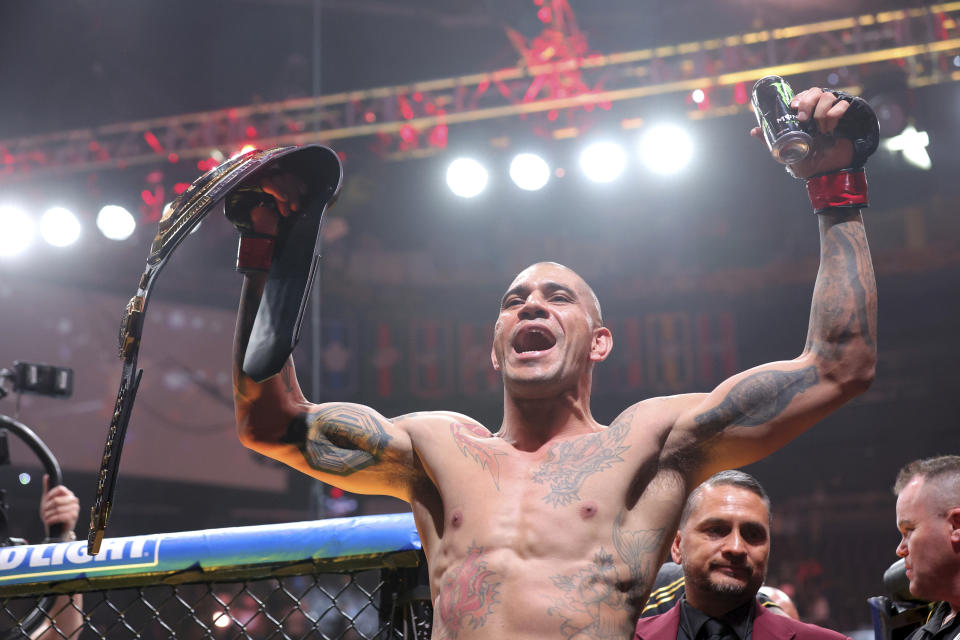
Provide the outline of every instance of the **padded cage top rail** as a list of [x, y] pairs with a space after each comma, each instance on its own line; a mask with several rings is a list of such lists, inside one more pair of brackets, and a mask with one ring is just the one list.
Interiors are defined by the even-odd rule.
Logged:
[[249, 578], [306, 573], [317, 568], [327, 571], [344, 571], [364, 568], [416, 566], [421, 545], [411, 513], [396, 514], [229, 528], [105, 539], [97, 556], [86, 555], [86, 541], [4, 547], [0, 549], [0, 596], [14, 596], [35, 593], [87, 591], [97, 589]]

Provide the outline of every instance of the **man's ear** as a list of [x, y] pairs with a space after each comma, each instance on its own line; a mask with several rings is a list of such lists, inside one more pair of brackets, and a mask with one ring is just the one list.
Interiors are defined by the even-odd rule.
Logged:
[[496, 355], [495, 348], [491, 347], [491, 360], [494, 370], [500, 372], [500, 365]]
[[681, 539], [681, 535], [678, 530], [671, 546], [671, 556], [674, 562], [678, 564], [682, 564]]
[[946, 518], [951, 528], [950, 533], [951, 541], [954, 546], [960, 545], [960, 507], [954, 507], [947, 511]]
[[600, 362], [606, 359], [612, 350], [613, 343], [611, 331], [605, 327], [600, 327], [594, 330], [593, 339], [591, 346], [590, 357], [591, 361]]

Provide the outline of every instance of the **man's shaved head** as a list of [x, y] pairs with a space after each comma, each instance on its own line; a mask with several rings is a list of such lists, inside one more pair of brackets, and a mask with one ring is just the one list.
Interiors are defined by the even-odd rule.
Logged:
[[514, 282], [518, 281], [524, 274], [539, 267], [550, 267], [560, 269], [566, 271], [574, 277], [576, 285], [592, 304], [592, 310], [591, 317], [597, 327], [603, 326], [602, 312], [600, 302], [592, 288], [582, 277], [573, 270], [562, 264], [551, 261], [541, 261], [530, 265], [524, 269], [515, 277]]

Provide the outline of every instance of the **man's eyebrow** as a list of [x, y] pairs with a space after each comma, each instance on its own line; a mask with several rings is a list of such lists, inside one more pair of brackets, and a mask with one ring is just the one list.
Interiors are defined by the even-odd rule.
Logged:
[[500, 302], [500, 306], [503, 307], [504, 303], [506, 302], [507, 298], [514, 294], [527, 290], [527, 287], [523, 285], [518, 285], [508, 290], [502, 297]]
[[[577, 294], [574, 289], [561, 283], [550, 281], [548, 281], [543, 283], [542, 287], [549, 291], [562, 291], [567, 293], [577, 299]], [[518, 285], [508, 290], [501, 298], [500, 305], [502, 308], [506, 301], [511, 295], [527, 291], [530, 289], [527, 285]]]
[[556, 291], [558, 290], [563, 291], [569, 294], [574, 297], [577, 297], [576, 291], [572, 288], [566, 285], [555, 282], [549, 281], [544, 284], [545, 288], [552, 291]]

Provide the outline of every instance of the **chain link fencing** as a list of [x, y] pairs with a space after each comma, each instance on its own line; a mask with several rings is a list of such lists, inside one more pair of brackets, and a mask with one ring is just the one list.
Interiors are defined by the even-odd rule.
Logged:
[[[301, 542], [301, 548], [282, 559], [268, 547], [255, 545], [249, 557], [238, 557], [236, 544], [262, 543], [278, 530], [276, 526], [191, 533], [193, 548], [197, 538], [217, 547], [212, 555], [190, 559], [187, 553], [172, 569], [164, 569], [164, 552], [175, 546], [157, 535], [152, 558], [135, 553], [151, 547], [140, 537], [113, 546], [114, 558], [88, 558], [81, 553], [84, 543], [30, 546], [25, 554], [8, 547], [0, 551], [0, 640], [35, 638], [42, 640], [211, 639], [428, 640], [432, 615], [425, 561], [419, 548], [370, 551], [370, 547], [389, 547], [393, 541], [369, 543], [364, 518], [353, 518], [332, 527], [325, 521], [295, 524], [305, 536], [286, 535]], [[65, 566], [70, 558], [82, 559], [83, 569], [52, 567], [58, 557]], [[411, 540], [401, 516], [401, 547], [418, 547]], [[326, 542], [348, 533], [354, 537], [351, 545], [334, 539], [335, 556]], [[234, 562], [224, 562], [216, 554], [231, 556]], [[135, 570], [131, 570], [131, 559], [139, 561]], [[278, 545], [291, 551], [282, 539]]]

